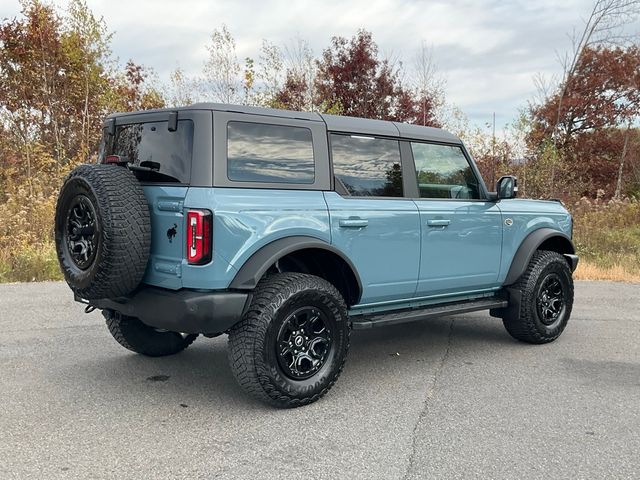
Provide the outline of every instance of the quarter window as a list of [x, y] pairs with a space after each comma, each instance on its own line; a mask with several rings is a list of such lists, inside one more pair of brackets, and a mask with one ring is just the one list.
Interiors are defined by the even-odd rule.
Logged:
[[350, 195], [357, 196], [370, 196], [403, 197], [401, 162], [399, 144], [397, 140], [384, 139], [352, 135], [331, 134], [331, 144], [334, 175], [343, 183]]
[[229, 122], [227, 126], [227, 172], [229, 180], [242, 182], [283, 183], [292, 184], [314, 184], [315, 173], [312, 136], [310, 128], [243, 122]]
[[441, 145], [411, 142], [411, 146], [415, 162], [420, 198], [479, 199], [479, 189], [478, 182], [461, 148], [457, 146]]

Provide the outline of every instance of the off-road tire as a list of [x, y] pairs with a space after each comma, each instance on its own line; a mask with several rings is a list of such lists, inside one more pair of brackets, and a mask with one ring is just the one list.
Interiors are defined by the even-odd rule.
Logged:
[[[126, 168], [113, 165], [94, 164], [77, 166], [67, 177], [58, 198], [55, 219], [55, 239], [58, 258], [65, 279], [75, 294], [86, 299], [112, 298], [127, 295], [140, 284], [148, 262], [151, 239], [151, 232], [149, 208], [142, 188], [135, 176]], [[95, 213], [95, 231], [92, 240], [94, 254], [89, 264], [79, 266], [68, 244], [70, 217], [78, 198], [89, 203]]]
[[[513, 338], [527, 343], [538, 344], [548, 343], [558, 338], [565, 328], [570, 317], [574, 296], [574, 289], [571, 269], [563, 256], [557, 252], [538, 250], [533, 256], [525, 272], [512, 288], [521, 291], [521, 304], [519, 314], [505, 315], [502, 320], [507, 331]], [[551, 275], [559, 280], [562, 288], [564, 300], [564, 306], [557, 318], [550, 324], [545, 324], [540, 316], [537, 302], [541, 287], [546, 278]]]
[[[228, 354], [231, 369], [237, 381], [243, 389], [255, 398], [277, 407], [290, 408], [309, 404], [321, 398], [334, 384], [342, 371], [349, 347], [350, 329], [345, 301], [333, 285], [321, 278], [301, 273], [278, 273], [265, 278], [257, 285], [249, 307], [241, 321], [230, 330]], [[309, 378], [298, 380], [287, 375], [279, 362], [276, 348], [278, 333], [286, 320], [295, 310], [307, 306], [320, 310], [332, 322], [332, 351], [317, 372]]]
[[185, 349], [194, 342], [198, 335], [196, 334], [189, 334], [185, 335], [175, 332], [159, 330], [144, 324], [137, 317], [126, 316], [119, 313], [104, 309], [103, 314], [109, 331], [118, 343], [129, 350], [147, 356], [156, 357], [172, 355], [180, 352]]

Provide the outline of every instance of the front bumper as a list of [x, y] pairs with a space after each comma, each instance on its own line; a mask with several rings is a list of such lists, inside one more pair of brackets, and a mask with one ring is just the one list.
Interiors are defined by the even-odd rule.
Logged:
[[185, 289], [176, 291], [144, 285], [130, 296], [110, 299], [89, 300], [89, 304], [99, 309], [110, 309], [125, 315], [139, 318], [142, 322], [152, 327], [185, 333], [219, 334], [226, 331], [241, 319], [250, 296], [249, 292], [225, 291], [203, 292]]

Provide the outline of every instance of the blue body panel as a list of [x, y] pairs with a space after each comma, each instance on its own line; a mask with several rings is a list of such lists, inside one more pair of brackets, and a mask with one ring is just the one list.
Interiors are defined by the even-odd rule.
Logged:
[[547, 227], [561, 232], [570, 237], [571, 233], [571, 216], [560, 202], [523, 199], [502, 200], [497, 204], [502, 214], [504, 221], [511, 218], [513, 225], [503, 227], [503, 243], [501, 267], [497, 281], [500, 286], [506, 277], [513, 258], [518, 248], [527, 235], [538, 229]]
[[500, 210], [495, 202], [427, 199], [415, 200], [420, 211], [422, 242], [420, 262], [420, 274], [416, 293], [418, 297], [489, 288], [496, 286], [500, 270], [502, 247], [502, 218]]
[[[419, 269], [420, 245], [420, 219], [417, 205], [410, 199], [384, 199], [353, 197], [343, 197], [335, 192], [324, 192], [331, 219], [331, 242], [353, 262], [361, 278], [363, 289], [361, 303], [365, 304], [414, 297]], [[366, 226], [358, 227], [358, 222], [367, 222]]]
[[[170, 289], [188, 288], [206, 290], [220, 290], [228, 288], [237, 272], [252, 254], [273, 241], [290, 236], [308, 236], [333, 245], [353, 263], [362, 281], [363, 291], [359, 305], [353, 306], [353, 312], [380, 311], [485, 296], [501, 287], [516, 252], [525, 237], [536, 229], [549, 227], [570, 235], [571, 217], [560, 203], [517, 199], [497, 202], [343, 197], [335, 192], [294, 190], [221, 188], [145, 185], [144, 190], [150, 205], [152, 225], [151, 254], [144, 283]], [[212, 262], [202, 266], [188, 265], [184, 259], [186, 222], [185, 213], [189, 208], [208, 209], [214, 213]], [[432, 224], [437, 222], [448, 221], [446, 226]]]
[[[149, 205], [151, 220], [151, 253], [143, 281], [148, 284], [170, 289], [177, 289], [182, 288], [182, 278], [185, 243], [184, 234], [185, 230], [184, 207], [184, 200], [189, 187], [161, 186], [143, 186]], [[176, 233], [171, 239], [169, 233]]]
[[228, 287], [238, 270], [251, 255], [265, 245], [278, 239], [296, 235], [308, 236], [330, 243], [329, 216], [322, 192], [289, 190], [233, 188], [190, 188], [185, 201], [185, 208], [205, 208], [214, 212], [213, 239], [214, 261], [207, 265], [185, 268], [183, 286], [190, 288], [223, 289]]

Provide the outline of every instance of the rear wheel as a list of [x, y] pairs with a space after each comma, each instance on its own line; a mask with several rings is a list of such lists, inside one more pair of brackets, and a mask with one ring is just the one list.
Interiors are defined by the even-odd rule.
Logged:
[[126, 316], [110, 310], [103, 310], [103, 316], [105, 317], [108, 329], [116, 341], [121, 345], [131, 351], [148, 356], [156, 357], [176, 354], [188, 347], [197, 338], [198, 334], [183, 334], [175, 332], [156, 329], [145, 324], [135, 317]]
[[571, 313], [574, 295], [573, 283], [571, 271], [567, 262], [561, 254], [551, 251], [537, 251], [532, 258], [526, 271], [513, 287], [521, 292], [521, 304], [519, 313], [508, 315], [503, 318], [504, 325], [509, 334], [520, 341], [537, 344], [550, 342], [556, 339], [565, 329]]
[[334, 384], [342, 370], [348, 350], [350, 330], [344, 301], [333, 285], [318, 277], [297, 273], [279, 273], [263, 279], [256, 288], [250, 307], [241, 321], [229, 331], [229, 361], [234, 375], [241, 387], [253, 396], [272, 405], [287, 408], [309, 404], [321, 398]]

